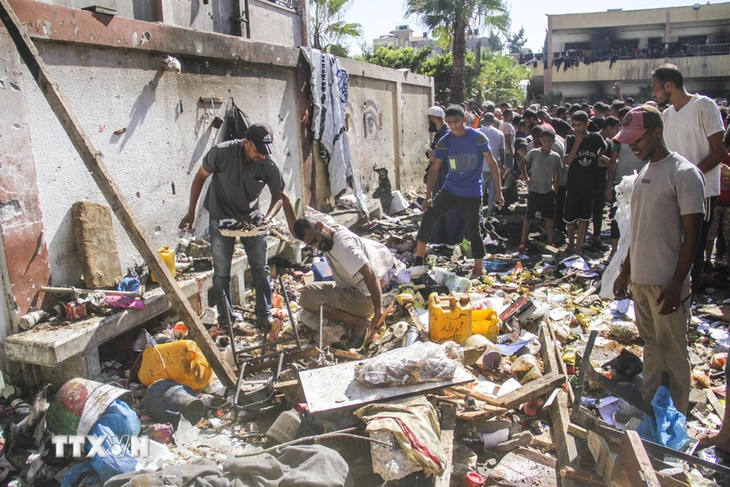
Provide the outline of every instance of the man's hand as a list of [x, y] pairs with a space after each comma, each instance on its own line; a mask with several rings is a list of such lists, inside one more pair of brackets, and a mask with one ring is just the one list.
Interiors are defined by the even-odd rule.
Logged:
[[621, 83], [617, 81], [613, 86], [614, 93], [616, 94], [617, 98], [622, 99], [621, 92], [622, 85]]
[[526, 181], [526, 183], [528, 186], [532, 186], [534, 182], [533, 181], [532, 179], [528, 177]]
[[574, 136], [575, 136], [575, 147], [579, 147], [583, 140], [586, 138], [584, 134], [580, 132], [576, 132]]
[[667, 315], [677, 311], [681, 303], [681, 292], [682, 284], [675, 284], [674, 281], [663, 289], [657, 298], [656, 305], [661, 307], [660, 312], [659, 310], [660, 315]]
[[425, 198], [422, 204], [422, 209], [424, 212], [430, 207], [432, 202], [431, 199], [431, 198], [426, 197], [428, 198]]
[[630, 282], [630, 273], [622, 270], [619, 275], [614, 282], [613, 291], [615, 298], [625, 298], [628, 294], [628, 286]]
[[607, 202], [612, 202], [613, 200], [613, 193], [612, 188], [608, 187], [605, 192], [605, 197]]
[[186, 214], [181, 221], [179, 225], [180, 230], [181, 229], [187, 229], [192, 230], [195, 219], [195, 215], [193, 214]]
[[505, 202], [503, 194], [500, 187], [495, 196], [495, 205], [499, 208], [501, 209], [504, 205]]
[[383, 314], [383, 310], [384, 309], [380, 308], [375, 310], [375, 313], [369, 325], [368, 330], [371, 334], [375, 332], [377, 328], [379, 322], [382, 318]]

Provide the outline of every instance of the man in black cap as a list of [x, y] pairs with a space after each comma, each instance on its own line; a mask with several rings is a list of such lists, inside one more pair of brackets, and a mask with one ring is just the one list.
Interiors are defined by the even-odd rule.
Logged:
[[[263, 223], [270, 221], [282, 208], [281, 194], [284, 184], [280, 171], [271, 157], [274, 152], [272, 128], [266, 124], [253, 124], [246, 132], [243, 139], [232, 140], [216, 145], [208, 151], [192, 183], [188, 213], [180, 222], [180, 228], [192, 229], [198, 200], [204, 184], [208, 177], [212, 175], [211, 184], [206, 194], [203, 206], [210, 214], [209, 231], [214, 270], [213, 283], [217, 301], [218, 319], [221, 324], [226, 322], [226, 311], [232, 312], [229, 301], [225, 297], [230, 298], [230, 269], [236, 238], [223, 236], [219, 230], [222, 220]], [[251, 269], [256, 297], [256, 326], [268, 329], [271, 317], [271, 281], [267, 258], [267, 247], [265, 235], [239, 238], [246, 252]], [[271, 196], [271, 202], [265, 216], [259, 210], [259, 197], [264, 186], [268, 186]]]

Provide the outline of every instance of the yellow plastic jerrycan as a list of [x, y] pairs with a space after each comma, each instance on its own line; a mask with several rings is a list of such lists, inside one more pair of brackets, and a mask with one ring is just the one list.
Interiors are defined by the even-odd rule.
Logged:
[[475, 310], [472, 311], [472, 321], [471, 330], [473, 334], [478, 334], [483, 335], [492, 342], [496, 343], [499, 331], [499, 320], [497, 312], [490, 308], [485, 309]]
[[[157, 250], [163, 261], [171, 272], [174, 277], [176, 273], [176, 269], [175, 250], [167, 246], [163, 246]], [[150, 276], [152, 281], [156, 283], [157, 279], [153, 272]]]
[[210, 384], [212, 377], [212, 370], [202, 352], [194, 341], [188, 340], [181, 340], [149, 347], [144, 350], [138, 377], [141, 383], [148, 386], [161, 379], [168, 379], [190, 387], [195, 390], [203, 389]]
[[462, 342], [472, 335], [471, 325], [472, 323], [472, 311], [470, 299], [468, 294], [458, 293], [453, 292], [447, 296], [432, 293], [429, 297], [429, 336], [431, 340], [436, 343], [442, 343], [450, 340], [458, 343]]

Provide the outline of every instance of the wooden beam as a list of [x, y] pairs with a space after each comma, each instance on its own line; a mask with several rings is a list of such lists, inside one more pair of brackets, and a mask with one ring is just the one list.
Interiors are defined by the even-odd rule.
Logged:
[[144, 233], [137, 223], [131, 209], [127, 203], [106, 167], [101, 154], [96, 150], [79, 123], [33, 43], [10, 6], [7, 0], [0, 0], [0, 18], [14, 42], [22, 59], [25, 63], [93, 178], [131, 240], [157, 278], [173, 307], [187, 325], [191, 337], [199, 346], [221, 382], [228, 387], [235, 387], [236, 382], [233, 370], [222, 358], [220, 352], [179, 287], [174, 278], [155, 249], [150, 246]]
[[652, 466], [648, 455], [637, 432], [633, 431], [626, 431], [619, 448], [619, 459], [614, 470], [612, 480], [612, 485], [636, 487], [660, 487], [660, 483]]
[[440, 441], [446, 457], [446, 463], [444, 472], [435, 478], [434, 487], [449, 487], [451, 484], [451, 477], [453, 466], [453, 448], [454, 432], [456, 421], [456, 410], [455, 406], [448, 404], [444, 404], [441, 408], [441, 434]]

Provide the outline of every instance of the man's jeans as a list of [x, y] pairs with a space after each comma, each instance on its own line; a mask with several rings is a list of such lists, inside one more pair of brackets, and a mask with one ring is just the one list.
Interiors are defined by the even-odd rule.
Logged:
[[488, 205], [487, 214], [489, 217], [493, 216], [495, 210], [496, 186], [493, 179], [490, 177], [488, 181], [487, 180], [485, 184], [484, 193], [487, 194], [487, 201]]
[[504, 165], [511, 170], [513, 169], [514, 163], [514, 158], [513, 154], [510, 154], [505, 152], [504, 155]]
[[[214, 270], [213, 283], [216, 296], [219, 323], [226, 323], [226, 307], [231, 312], [230, 301], [231, 294], [230, 273], [236, 237], [224, 237], [219, 230], [219, 221], [211, 218], [209, 229]], [[272, 290], [269, 267], [267, 260], [267, 245], [265, 236], [239, 238], [247, 255], [253, 278], [253, 284], [256, 294], [256, 321], [258, 325], [263, 325], [269, 321], [271, 317], [270, 311]], [[228, 299], [224, 299], [223, 291]]]

